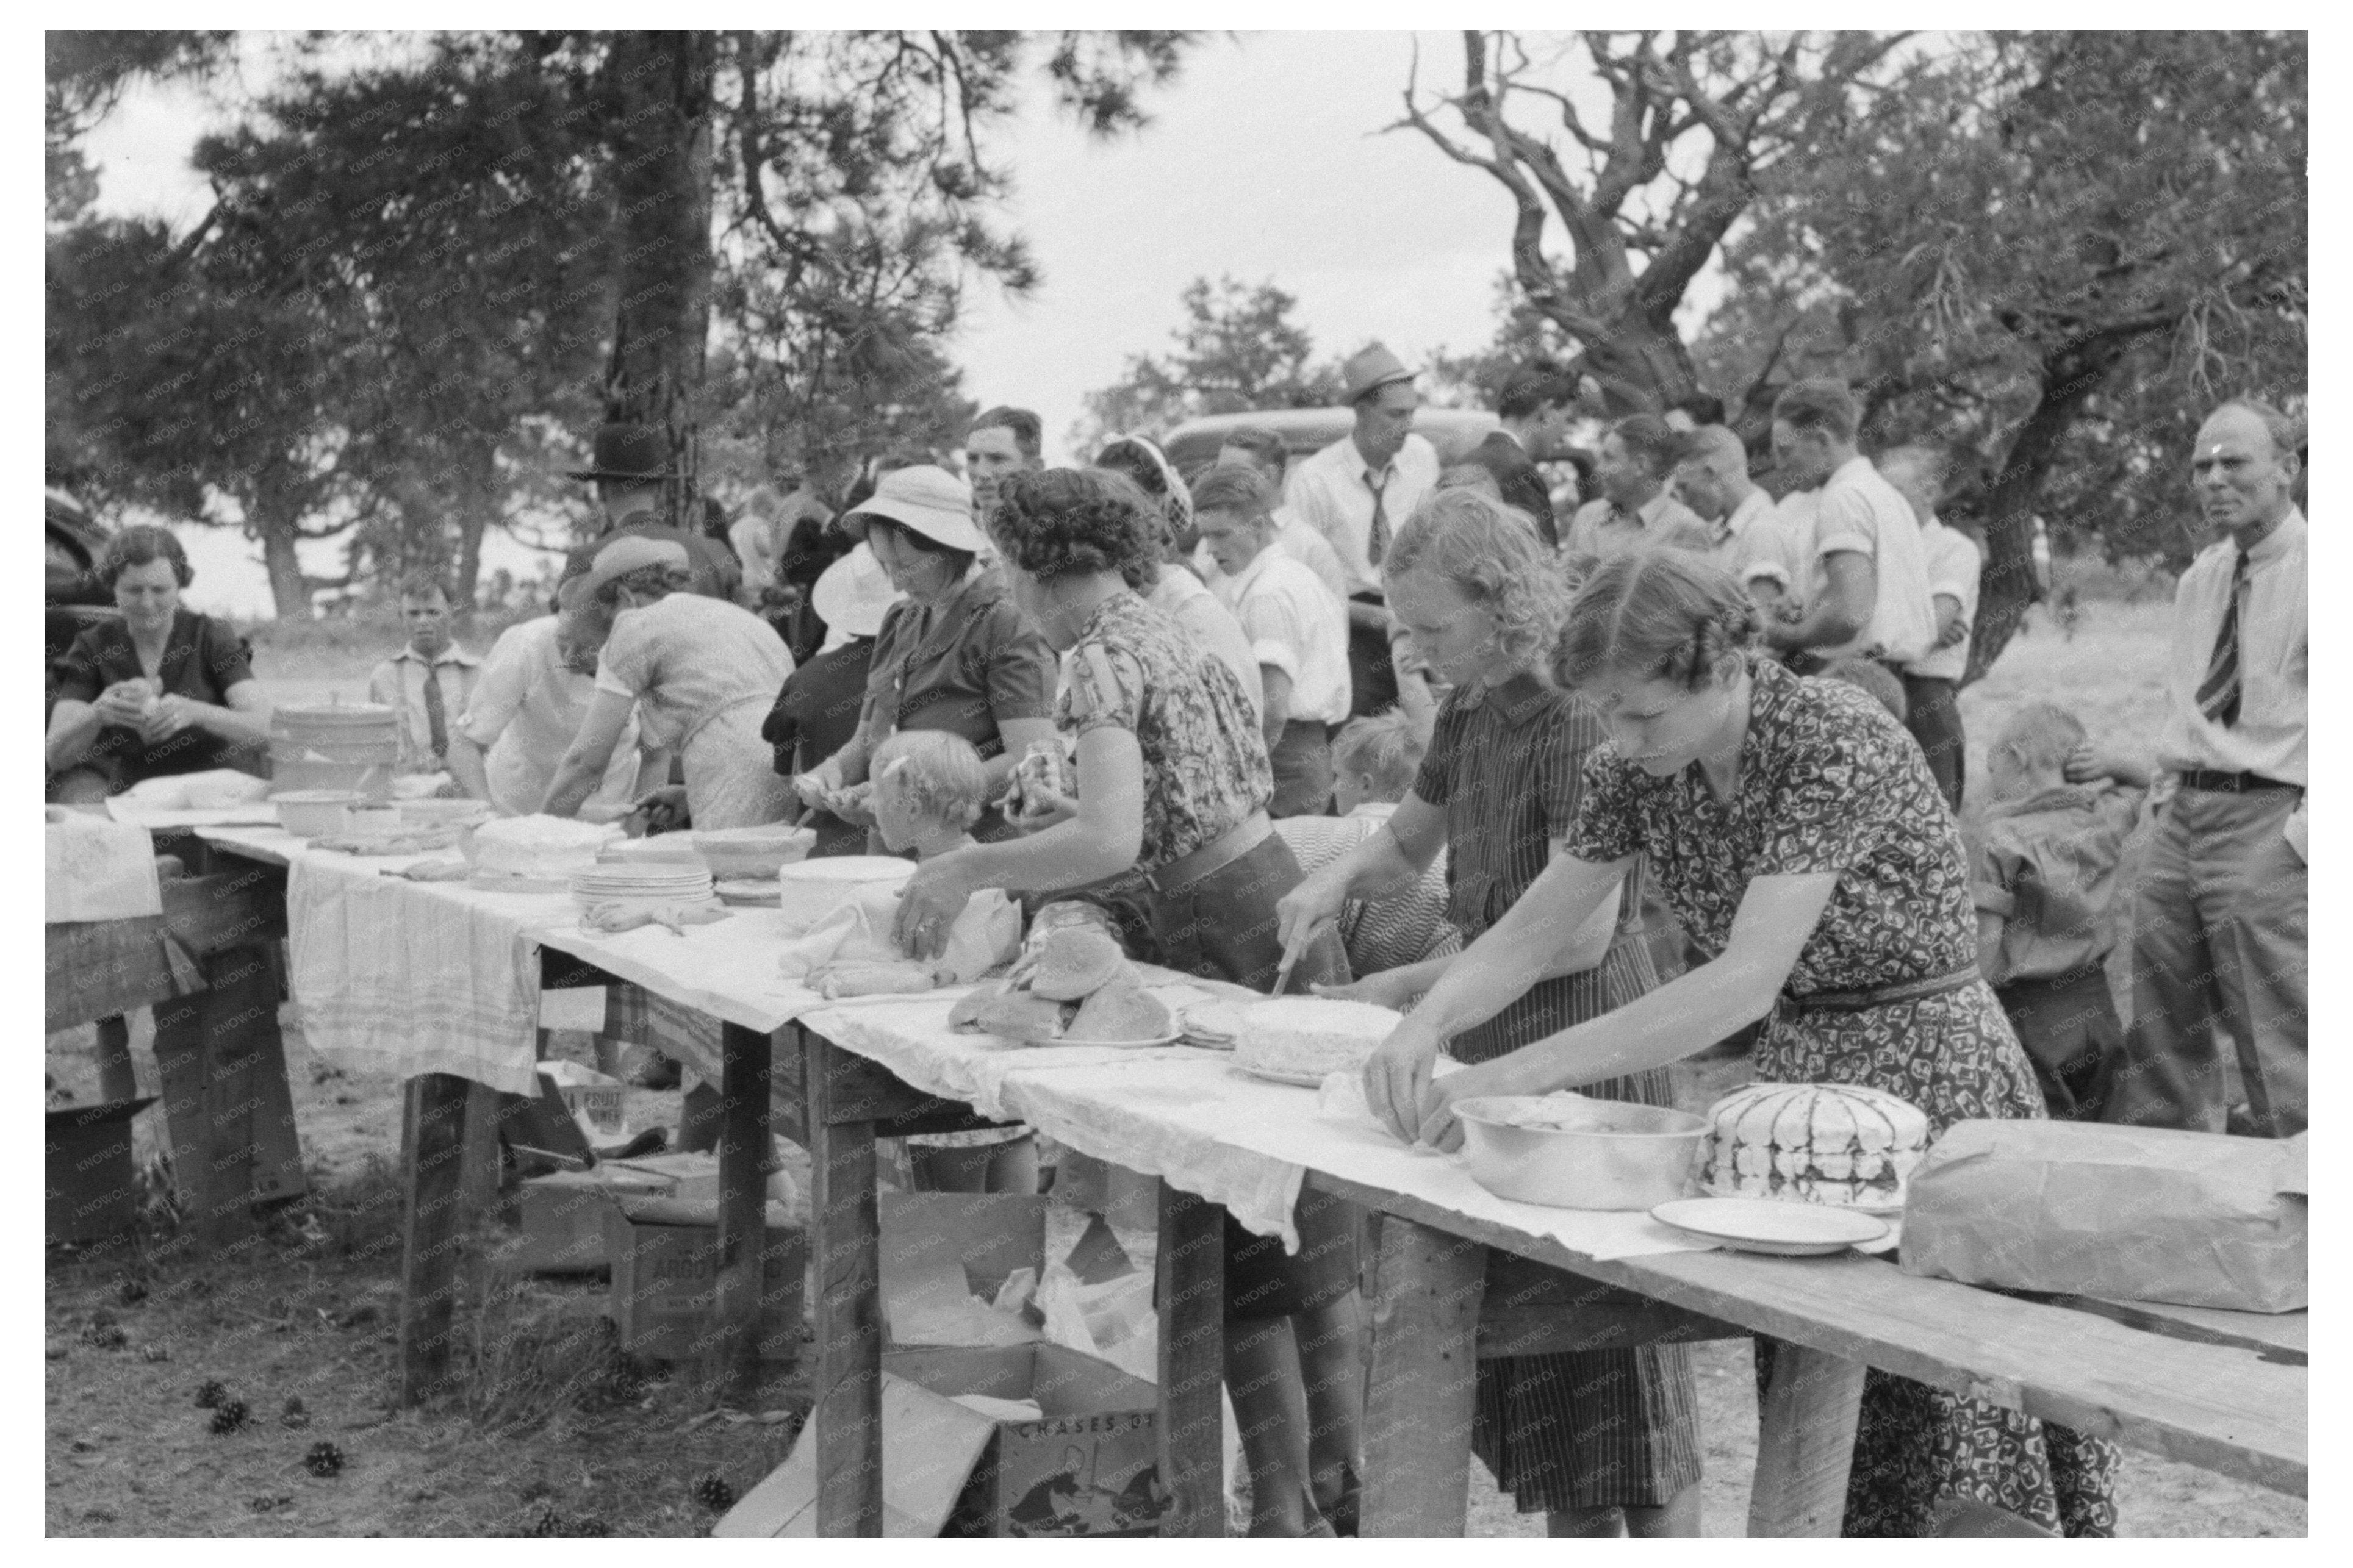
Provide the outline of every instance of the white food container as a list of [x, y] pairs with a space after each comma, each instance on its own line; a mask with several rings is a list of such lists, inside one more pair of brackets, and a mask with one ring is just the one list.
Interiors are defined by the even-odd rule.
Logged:
[[357, 792], [316, 790], [283, 793], [271, 797], [280, 823], [288, 832], [302, 837], [345, 832], [349, 807], [362, 799]]
[[[1685, 1194], [1696, 1152], [1709, 1127], [1704, 1119], [1685, 1111], [1571, 1095], [1480, 1097], [1461, 1101], [1453, 1108], [1463, 1128], [1465, 1165], [1480, 1184], [1502, 1197], [1547, 1206], [1592, 1210], [1646, 1210]], [[1514, 1126], [1512, 1115], [1540, 1106], [1568, 1127]]]

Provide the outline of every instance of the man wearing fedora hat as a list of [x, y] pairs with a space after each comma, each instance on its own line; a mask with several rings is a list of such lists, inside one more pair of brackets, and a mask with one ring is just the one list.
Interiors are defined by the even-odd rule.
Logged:
[[659, 427], [638, 424], [608, 423], [598, 427], [593, 441], [593, 459], [589, 468], [567, 471], [570, 478], [595, 483], [607, 524], [598, 537], [569, 551], [559, 582], [567, 582], [588, 572], [599, 550], [617, 535], [629, 534], [677, 542], [688, 552], [691, 592], [733, 602], [738, 598], [743, 573], [731, 547], [723, 542], [663, 522], [664, 487], [671, 476], [668, 438]]
[[1410, 429], [1419, 400], [1412, 372], [1377, 342], [1348, 359], [1344, 365], [1345, 394], [1356, 416], [1352, 433], [1293, 467], [1286, 487], [1285, 503], [1323, 533], [1347, 570], [1350, 586], [1350, 657], [1354, 714], [1369, 716], [1397, 704], [1380, 568], [1390, 541], [1416, 505], [1436, 486], [1440, 466], [1434, 447]]

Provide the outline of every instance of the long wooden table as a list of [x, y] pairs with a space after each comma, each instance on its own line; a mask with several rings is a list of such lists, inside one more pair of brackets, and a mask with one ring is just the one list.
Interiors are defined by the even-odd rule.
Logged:
[[[1785, 1343], [1762, 1399], [1751, 1534], [1837, 1534], [1863, 1370], [1872, 1365], [2298, 1496], [2306, 1489], [2305, 1319], [2136, 1306], [2046, 1304], [1901, 1273], [1889, 1262], [1857, 1257], [1783, 1260], [1710, 1251], [1599, 1261], [1544, 1237], [1470, 1218], [1398, 1192], [1309, 1171], [1307, 1181], [1380, 1215], [1372, 1286], [1364, 1531], [1369, 1535], [1459, 1535], [1463, 1528], [1473, 1363], [1480, 1355], [1763, 1333]], [[813, 1415], [818, 1459], [820, 1533], [873, 1537], [881, 1531], [879, 1267], [873, 1138], [984, 1126], [968, 1106], [914, 1089], [879, 1064], [797, 1025], [762, 1030], [722, 1000], [721, 1271], [714, 1370], [741, 1384], [757, 1376], [755, 1321], [772, 1090], [812, 1162]], [[1164, 1534], [1221, 1534], [1222, 1252], [1219, 1205], [1162, 1182], [1156, 1298], [1161, 1317], [1162, 1482], [1173, 1498]], [[410, 1152], [434, 1176], [412, 1187], [411, 1259], [446, 1253], [455, 1222], [466, 1085], [455, 1079], [433, 1096], [443, 1136]], [[1591, 1282], [1591, 1290], [1533, 1314], [1485, 1310], [1485, 1250], [1495, 1246]], [[549, 931], [543, 941], [566, 984], [596, 984], [593, 947]], [[1116, 1162], [1119, 1149], [1081, 1148]]]

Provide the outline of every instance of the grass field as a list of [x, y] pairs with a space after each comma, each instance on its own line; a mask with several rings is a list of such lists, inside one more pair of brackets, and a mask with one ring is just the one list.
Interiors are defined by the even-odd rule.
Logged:
[[[551, 1507], [567, 1522], [593, 1517], [618, 1534], [692, 1535], [712, 1517], [689, 1492], [694, 1477], [716, 1471], [744, 1491], [780, 1459], [807, 1405], [804, 1377], [777, 1375], [757, 1402], [772, 1419], [711, 1417], [685, 1379], [641, 1383], [597, 1336], [598, 1288], [480, 1276], [459, 1315], [480, 1334], [459, 1353], [478, 1356], [478, 1385], [456, 1408], [396, 1415], [389, 1408], [395, 1336], [399, 1085], [322, 1061], [302, 1042], [288, 1011], [288, 1059], [314, 1197], [280, 1215], [264, 1242], [237, 1264], [197, 1270], [129, 1256], [50, 1260], [47, 1279], [47, 1531], [53, 1535], [472, 1535], [519, 1532]], [[2041, 696], [2066, 702], [2097, 737], [2146, 741], [2162, 708], [2156, 679], [2166, 621], [2162, 604], [2090, 603], [2072, 640], [2040, 619], [1962, 699], [1974, 779], [1982, 778], [1982, 739], [2015, 704]], [[2303, 1536], [2305, 1502], [2133, 1453], [2122, 1478], [2122, 1529], [2132, 1537]], [[1695, 1346], [1706, 1466], [1704, 1516], [1709, 1535], [1742, 1534], [1756, 1447], [1755, 1392], [1746, 1342]], [[392, 648], [395, 633], [305, 627], [296, 637], [258, 638], [258, 672], [281, 702], [364, 697], [367, 668]], [[1473, 1465], [1470, 1532], [1478, 1538], [1541, 1535], [1542, 1518], [1518, 1515]], [[254, 1407], [253, 1429], [214, 1437], [192, 1394], [204, 1378], [217, 1376]], [[84, 1102], [95, 1094], [85, 1029], [50, 1038], [50, 1070]], [[1746, 1076], [1736, 1060], [1679, 1068], [1679, 1099], [1699, 1109]], [[343, 1448], [347, 1468], [332, 1480], [311, 1477], [301, 1459], [322, 1437]], [[676, 1119], [676, 1096], [631, 1090], [630, 1115], [638, 1126]], [[103, 1318], [128, 1331], [121, 1349], [99, 1348], [89, 1337]], [[305, 1400], [309, 1425], [295, 1431], [279, 1415], [287, 1395]], [[153, 1062], [141, 1050], [142, 1092], [152, 1092]], [[125, 1279], [143, 1287], [139, 1301], [125, 1300]]]

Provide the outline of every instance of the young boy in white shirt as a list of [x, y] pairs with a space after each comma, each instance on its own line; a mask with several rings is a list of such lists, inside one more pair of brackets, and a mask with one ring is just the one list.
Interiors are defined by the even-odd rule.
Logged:
[[1323, 814], [1329, 809], [1333, 784], [1329, 743], [1332, 731], [1349, 716], [1351, 687], [1346, 642], [1329, 594], [1312, 569], [1274, 548], [1273, 492], [1264, 478], [1252, 468], [1227, 465], [1211, 469], [1194, 489], [1196, 525], [1221, 572], [1216, 592], [1249, 636], [1266, 694], [1261, 714], [1275, 780], [1272, 817]]

